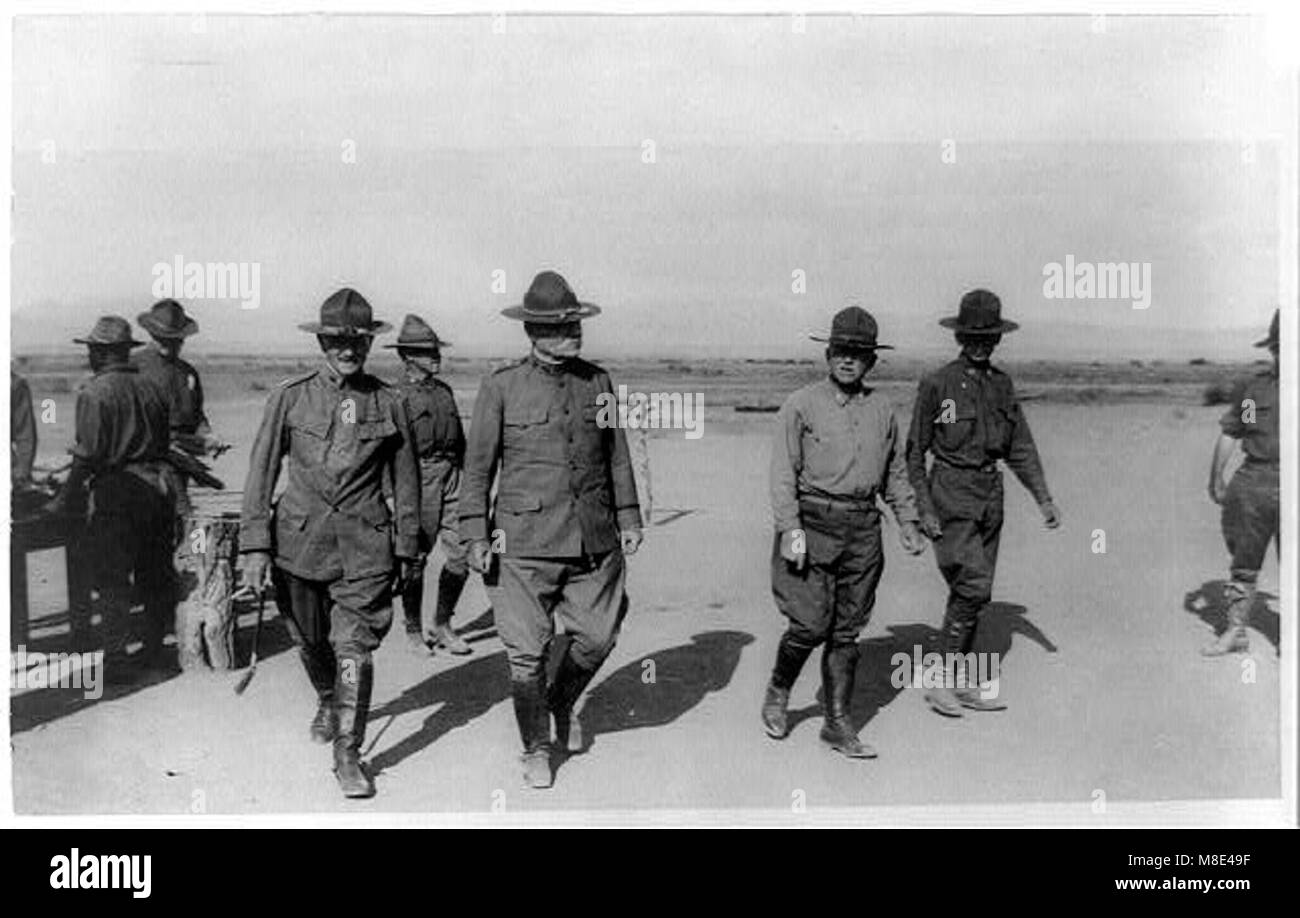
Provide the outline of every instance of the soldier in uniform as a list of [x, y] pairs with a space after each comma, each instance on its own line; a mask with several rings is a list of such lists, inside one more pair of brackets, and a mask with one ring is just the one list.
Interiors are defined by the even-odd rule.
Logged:
[[[1273, 365], [1239, 386], [1220, 422], [1222, 431], [1213, 453], [1209, 490], [1211, 499], [1222, 506], [1222, 532], [1231, 557], [1230, 580], [1226, 587], [1228, 628], [1201, 651], [1205, 656], [1216, 656], [1247, 651], [1249, 644], [1246, 628], [1254, 601], [1257, 576], [1270, 543], [1278, 544], [1280, 487], [1279, 470], [1279, 313], [1275, 311], [1267, 337], [1254, 345], [1270, 350]], [[1222, 484], [1224, 468], [1232, 452], [1234, 439], [1240, 442], [1246, 458], [1225, 489]]]
[[[359, 762], [373, 682], [372, 654], [391, 626], [395, 566], [398, 586], [411, 576], [419, 551], [419, 477], [408, 421], [400, 395], [363, 369], [374, 336], [392, 327], [373, 318], [370, 304], [355, 290], [344, 288], [329, 296], [320, 308], [320, 322], [299, 325], [316, 336], [326, 361], [322, 368], [283, 382], [270, 396], [252, 451], [242, 510], [240, 552], [248, 555], [245, 578], [260, 591], [272, 565], [278, 605], [285, 611], [305, 668], [320, 702], [309, 731], [313, 740], [333, 743], [334, 771], [345, 797], [372, 797], [375, 786]], [[282, 459], [286, 459], [287, 488], [276, 504], [273, 499]], [[384, 498], [384, 480], [390, 481], [394, 508], [391, 514]]]
[[825, 721], [819, 738], [832, 749], [851, 758], [875, 758], [876, 751], [860, 740], [850, 720], [850, 708], [858, 659], [858, 636], [869, 620], [884, 565], [878, 497], [883, 497], [895, 514], [904, 550], [916, 555], [924, 549], [911, 485], [908, 481], [900, 433], [888, 396], [863, 384], [866, 375], [876, 362], [876, 351], [892, 347], [877, 343], [877, 323], [867, 311], [852, 305], [834, 316], [830, 338], [813, 336], [813, 340], [827, 342], [828, 378], [794, 392], [779, 413], [771, 461], [771, 497], [775, 527], [771, 564], [772, 590], [779, 611], [788, 619], [762, 709], [762, 720], [769, 736], [781, 740], [788, 734], [787, 707], [790, 691], [810, 653], [820, 644]]
[[[154, 382], [168, 398], [172, 444], [192, 456], [219, 455], [229, 447], [213, 436], [204, 408], [204, 397], [200, 377], [192, 365], [179, 357], [186, 338], [199, 332], [198, 325], [174, 299], [161, 300], [137, 318], [138, 324], [149, 333], [153, 342], [134, 358], [141, 376]], [[201, 664], [205, 638], [212, 667], [227, 669], [234, 665], [230, 608], [230, 584], [219, 577], [200, 577], [198, 567], [209, 559], [194, 556], [195, 543], [189, 536], [197, 525], [188, 495], [188, 478], [177, 470], [170, 469], [177, 498], [175, 537], [175, 562], [179, 587], [176, 634], [183, 669]], [[206, 554], [207, 543], [199, 543]]]
[[[1060, 515], [1050, 495], [1033, 438], [1009, 376], [989, 362], [1003, 334], [1016, 330], [1019, 324], [1001, 319], [1001, 302], [995, 294], [978, 288], [962, 296], [957, 318], [944, 318], [939, 324], [954, 331], [961, 356], [921, 380], [914, 406], [906, 453], [909, 474], [917, 496], [924, 533], [934, 541], [935, 558], [950, 589], [942, 631], [943, 654], [959, 654], [963, 660], [973, 647], [979, 615], [991, 600], [1003, 515], [1003, 484], [997, 461], [1003, 461], [1035, 498], [1048, 529], [1060, 526]], [[1004, 710], [1004, 703], [984, 696], [974, 683], [975, 673], [953, 672], [943, 686], [927, 690], [926, 699], [936, 713], [960, 718], [963, 707], [978, 711]], [[926, 453], [933, 454], [933, 465], [927, 477]]]
[[466, 441], [452, 389], [436, 377], [441, 367], [441, 349], [448, 346], [421, 317], [407, 314], [396, 343], [384, 346], [396, 349], [404, 364], [404, 376], [397, 388], [403, 400], [412, 429], [421, 475], [420, 552], [413, 576], [409, 579], [401, 596], [408, 642], [422, 653], [426, 648], [422, 619], [425, 567], [436, 540], [441, 542], [446, 558], [439, 578], [432, 644], [456, 654], [470, 654], [471, 648], [450, 626], [454, 610], [469, 575], [465, 555], [456, 527], [458, 495]]
[[100, 318], [89, 335], [74, 340], [87, 346], [92, 376], [77, 393], [75, 442], [68, 482], [46, 509], [53, 514], [82, 513], [89, 492], [89, 513], [86, 527], [72, 552], [92, 566], [86, 577], [88, 588], [97, 590], [104, 625], [106, 674], [115, 681], [123, 675], [121, 664], [127, 661], [132, 584], [145, 605], [146, 630], [141, 658], [148, 664], [158, 664], [166, 626], [175, 601], [171, 552], [175, 496], [166, 464], [169, 442], [169, 410], [163, 392], [141, 376], [130, 362], [130, 350], [143, 344], [132, 339], [128, 321], [112, 314]]
[[[504, 309], [505, 316], [522, 321], [533, 346], [530, 355], [484, 378], [473, 412], [461, 498], [460, 521], [472, 568], [483, 573], [509, 663], [514, 708], [523, 746], [524, 782], [532, 788], [550, 787], [553, 777], [550, 757], [551, 715], [554, 719], [557, 746], [572, 751], [582, 748], [580, 727], [572, 712], [578, 697], [612, 649], [627, 607], [624, 554], [634, 554], [641, 541], [641, 519], [625, 434], [621, 427], [597, 425], [601, 396], [613, 397], [612, 381], [604, 370], [579, 358], [582, 319], [599, 314], [599, 307], [580, 302], [561, 275], [547, 271], [535, 277], [521, 305]], [[548, 661], [556, 616], [564, 626], [563, 653]], [[494, 480], [499, 484], [494, 509], [488, 506]]]

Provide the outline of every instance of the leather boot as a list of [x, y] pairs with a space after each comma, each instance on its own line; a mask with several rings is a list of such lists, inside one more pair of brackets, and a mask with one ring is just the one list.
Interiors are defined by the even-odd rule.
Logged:
[[367, 798], [375, 795], [375, 786], [360, 762], [360, 751], [363, 744], [373, 681], [373, 666], [369, 654], [339, 656], [334, 692], [338, 718], [338, 731], [333, 742], [335, 775], [346, 798]]
[[[963, 654], [966, 646], [973, 643], [973, 628], [950, 613], [945, 620], [941, 650], [946, 663], [949, 654]], [[948, 717], [959, 718], [963, 716], [961, 702], [948, 682], [945, 664], [941, 686], [928, 688], [924, 695], [925, 700], [936, 713]]]
[[439, 577], [434, 637], [437, 645], [456, 655], [469, 655], [473, 649], [455, 632], [450, 623], [457, 603], [468, 578], [468, 573], [453, 571], [444, 566]]
[[858, 659], [857, 644], [837, 645], [828, 644], [823, 652], [824, 703], [826, 708], [825, 721], [819, 738], [831, 748], [851, 758], [874, 758], [878, 754], [871, 746], [860, 741], [852, 725], [849, 713]]
[[512, 680], [511, 691], [518, 726], [524, 748], [522, 757], [524, 785], [528, 787], [538, 789], [549, 788], [554, 780], [551, 767], [549, 735], [550, 727], [542, 680], [535, 677], [530, 679]]
[[984, 691], [979, 684], [977, 674], [971, 674], [962, 666], [953, 694], [962, 707], [977, 711], [988, 712], [1005, 710], [1008, 706], [994, 695], [990, 697], [984, 697]]
[[1228, 599], [1228, 626], [1223, 633], [1201, 650], [1202, 656], [1213, 657], [1236, 653], [1249, 651], [1249, 641], [1246, 629], [1255, 596], [1255, 588], [1253, 584], [1233, 582], [1225, 586], [1225, 593]]
[[334, 704], [335, 670], [335, 661], [332, 648], [327, 644], [309, 648], [304, 646], [299, 648], [300, 658], [318, 697], [318, 707], [309, 729], [310, 736], [313, 741], [322, 744], [332, 742], [337, 732], [337, 717]]
[[422, 606], [424, 589], [423, 569], [413, 575], [402, 591], [401, 598], [405, 629], [405, 638], [410, 649], [421, 655], [428, 655], [429, 647], [424, 636], [422, 620]]
[[788, 734], [787, 708], [790, 692], [813, 647], [794, 638], [786, 631], [779, 643], [775, 665], [766, 693], [762, 709], [762, 720], [767, 734], [774, 739], [784, 739]]
[[584, 751], [584, 740], [580, 722], [573, 714], [574, 706], [595, 673], [579, 666], [566, 649], [547, 691], [547, 705], [554, 720], [556, 745], [562, 751], [573, 753]]

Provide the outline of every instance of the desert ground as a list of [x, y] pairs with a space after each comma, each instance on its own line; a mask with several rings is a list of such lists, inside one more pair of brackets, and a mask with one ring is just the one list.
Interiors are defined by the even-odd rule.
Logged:
[[[864, 633], [853, 717], [881, 757], [853, 763], [819, 746], [818, 665], [812, 658], [792, 695], [794, 730], [782, 743], [765, 737], [757, 714], [783, 623], [770, 599], [767, 470], [774, 415], [763, 410], [821, 372], [816, 363], [730, 361], [704, 366], [647, 361], [612, 365], [616, 380], [637, 390], [705, 392], [704, 435], [693, 440], [674, 430], [654, 431], [650, 442], [655, 512], [643, 549], [629, 562], [631, 608], [617, 647], [588, 693], [581, 716], [591, 747], [560, 765], [553, 789], [533, 792], [521, 786], [506, 663], [482, 584], [474, 577], [454, 620], [473, 644], [471, 657], [417, 657], [406, 649], [398, 626], [377, 653], [377, 679], [365, 751], [379, 790], [372, 801], [343, 801], [330, 773], [330, 753], [306, 736], [315, 701], [279, 618], [268, 619], [258, 675], [243, 697], [231, 691], [237, 674], [158, 674], [88, 701], [75, 689], [34, 690], [11, 695], [14, 806], [18, 814], [375, 812], [436, 813], [686, 809], [788, 813], [800, 798], [810, 812], [834, 806], [1076, 803], [1082, 822], [1100, 790], [1111, 803], [1280, 796], [1278, 559], [1269, 555], [1251, 635], [1253, 680], [1243, 678], [1243, 658], [1201, 659], [1197, 650], [1224, 621], [1220, 593], [1227, 567], [1216, 508], [1205, 495], [1208, 454], [1222, 407], [1203, 405], [1205, 387], [1251, 368], [1176, 364], [1007, 364], [1017, 379], [1064, 525], [1049, 533], [1025, 491], [1008, 473], [1005, 527], [993, 605], [986, 612], [976, 650], [1000, 652], [1003, 711], [947, 720], [928, 710], [918, 689], [891, 685], [892, 656], [931, 646], [943, 613], [945, 590], [931, 554], [905, 556], [892, 521], [886, 522], [886, 568], [873, 615]], [[215, 472], [238, 490], [268, 385], [296, 370], [297, 360], [195, 359], [205, 378], [213, 427], [237, 447], [216, 463]], [[55, 399], [56, 423], [41, 425], [40, 463], [58, 464], [70, 441], [76, 360], [24, 362], [36, 401]], [[67, 628], [59, 552], [31, 557], [32, 650], [59, 650]], [[877, 375], [907, 425], [918, 366], [884, 364]], [[482, 365], [450, 362], [447, 375], [468, 418]], [[247, 660], [254, 616], [244, 608], [238, 642], [240, 660]], [[1097, 529], [1105, 531], [1106, 553], [1093, 552]], [[392, 376], [395, 364], [375, 361], [374, 370]]]

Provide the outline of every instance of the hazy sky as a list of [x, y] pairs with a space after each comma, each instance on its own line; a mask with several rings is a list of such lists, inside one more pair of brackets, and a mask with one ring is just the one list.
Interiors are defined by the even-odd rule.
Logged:
[[[1241, 18], [1109, 18], [1099, 33], [1090, 18], [809, 18], [799, 34], [788, 17], [511, 17], [498, 35], [490, 18], [339, 17], [191, 17], [17, 18], [14, 39], [13, 349], [48, 351], [109, 310], [133, 317], [150, 303], [155, 263], [258, 262], [262, 305], [255, 311], [221, 300], [185, 301], [204, 327], [197, 351], [284, 350], [315, 345], [295, 329], [336, 286], [355, 285], [390, 322], [418, 310], [468, 355], [520, 351], [523, 332], [497, 310], [518, 301], [535, 271], [553, 266], [606, 312], [588, 325], [588, 351], [601, 354], [815, 356], [818, 347], [801, 338], [854, 296], [877, 315], [885, 338], [909, 351], [947, 347], [937, 322], [970, 286], [991, 286], [1025, 330], [1014, 339], [1016, 356], [1246, 356], [1278, 302], [1279, 140], [1295, 143], [1287, 91], [1265, 56], [1266, 24]], [[1152, 304], [1044, 298], [1043, 266], [1071, 255], [1077, 261], [1150, 263]], [[793, 271], [805, 272], [806, 293], [792, 291]], [[506, 293], [492, 291], [493, 271], [504, 271]]]

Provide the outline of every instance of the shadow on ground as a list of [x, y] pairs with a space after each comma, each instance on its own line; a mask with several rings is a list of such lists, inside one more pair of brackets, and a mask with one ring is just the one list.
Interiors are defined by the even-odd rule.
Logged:
[[[909, 671], [913, 668], [915, 654], [942, 653], [940, 630], [929, 625], [914, 623], [891, 626], [886, 635], [859, 642], [859, 657], [854, 694], [850, 706], [850, 718], [856, 728], [861, 729], [905, 690], [911, 679], [910, 671], [906, 681], [895, 678], [895, 657], [899, 654], [907, 655]], [[979, 653], [997, 653], [1000, 661], [1005, 661], [1011, 650], [1013, 637], [1018, 634], [1028, 637], [1050, 654], [1059, 649], [1029, 618], [1025, 606], [1004, 602], [991, 602], [981, 615], [973, 651]], [[807, 719], [821, 716], [823, 712], [823, 695], [819, 687], [815, 704], [789, 711], [788, 722], [791, 730]], [[819, 672], [821, 652], [819, 648], [809, 659], [804, 669]]]
[[[72, 687], [29, 690], [11, 697], [11, 734], [17, 734], [100, 703], [118, 700], [180, 676], [175, 644], [170, 641], [164, 645], [165, 664], [151, 667], [143, 663], [127, 663], [129, 669], [119, 674], [122, 682], [115, 684], [100, 677], [100, 697], [86, 698], [86, 689]], [[293, 647], [293, 642], [282, 618], [275, 615], [273, 605], [268, 601], [258, 648], [259, 659], [264, 660]], [[235, 657], [238, 668], [227, 673], [233, 687], [250, 660], [253, 636], [255, 607], [240, 608], [241, 619], [235, 635]], [[25, 643], [26, 653], [61, 654], [69, 652], [70, 635], [65, 633], [28, 638]], [[92, 628], [89, 646], [102, 646], [97, 629]], [[143, 615], [135, 614], [131, 617], [138, 631], [143, 631]]]
[[[470, 658], [468, 662], [435, 673], [384, 705], [371, 711], [368, 720], [371, 737], [366, 753], [372, 774], [376, 775], [418, 753], [450, 731], [486, 714], [492, 707], [510, 698], [509, 672], [505, 650], [488, 655]], [[423, 722], [420, 729], [371, 756], [372, 751], [380, 745], [391, 719], [404, 714], [428, 708], [439, 705]]]
[[729, 684], [739, 663], [743, 648], [754, 641], [753, 634], [723, 629], [693, 635], [690, 643], [656, 651], [619, 668], [592, 688], [579, 714], [585, 741], [588, 746], [600, 735], [661, 726], [671, 723], [700, 703], [710, 693], [720, 691]]
[[[1195, 615], [1212, 628], [1215, 635], [1221, 634], [1227, 627], [1227, 603], [1224, 593], [1227, 582], [1222, 580], [1211, 580], [1185, 595], [1184, 610]], [[1249, 617], [1249, 627], [1256, 630], [1268, 640], [1276, 651], [1280, 652], [1280, 615], [1269, 606], [1270, 602], [1275, 602], [1277, 597], [1265, 592], [1257, 592]]]

